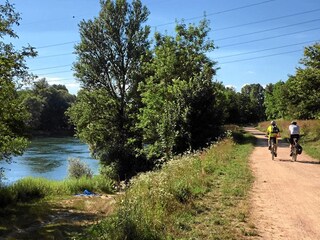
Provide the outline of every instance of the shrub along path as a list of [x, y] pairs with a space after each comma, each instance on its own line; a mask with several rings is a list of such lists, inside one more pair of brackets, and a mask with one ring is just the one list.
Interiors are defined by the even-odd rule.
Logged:
[[311, 158], [304, 153], [298, 156], [297, 162], [292, 162], [289, 153], [289, 144], [284, 142], [280, 142], [278, 150], [278, 157], [271, 161], [271, 155], [267, 148], [267, 141], [263, 133], [253, 128], [245, 128], [246, 131], [252, 133], [257, 139], [257, 145], [250, 158], [251, 164], [255, 178], [251, 199], [252, 203], [252, 213], [253, 221], [258, 230], [259, 234], [264, 240], [273, 239], [288, 239], [293, 240], [310, 239], [320, 239], [320, 210], [319, 206], [320, 200], [320, 166], [319, 161]]

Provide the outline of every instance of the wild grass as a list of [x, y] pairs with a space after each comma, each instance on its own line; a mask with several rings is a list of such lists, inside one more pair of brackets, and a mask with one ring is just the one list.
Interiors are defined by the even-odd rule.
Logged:
[[50, 180], [43, 178], [36, 178], [30, 177], [21, 179], [13, 184], [8, 186], [4, 186], [0, 187], [0, 204], [2, 208], [8, 205], [15, 205], [13, 204], [28, 202], [41, 199], [46, 198], [76, 194], [81, 193], [86, 189], [88, 189], [92, 192], [97, 192], [112, 193], [114, 188], [113, 189], [114, 182], [110, 178], [104, 177], [102, 175], [98, 175], [91, 178], [83, 177], [78, 179], [74, 178], [69, 178], [65, 180], [61, 181], [56, 181]]
[[[311, 156], [316, 159], [320, 160], [320, 120], [297, 120], [298, 125], [300, 126], [301, 132], [301, 137], [299, 141], [303, 147], [304, 151]], [[285, 139], [288, 139], [289, 135], [288, 126], [289, 126], [291, 121], [285, 120], [276, 120], [278, 126], [279, 126], [281, 133], [281, 137]], [[267, 127], [270, 123], [269, 121], [265, 121], [258, 124], [258, 129], [264, 132], [266, 131]]]
[[161, 170], [145, 173], [138, 176], [131, 181], [130, 186], [118, 203], [117, 209], [114, 215], [101, 222], [90, 229], [84, 239], [89, 236], [96, 239], [197, 239], [240, 239], [247, 235], [255, 235], [254, 229], [248, 222], [249, 209], [247, 199], [248, 192], [252, 182], [252, 176], [247, 159], [253, 148], [252, 141], [247, 136], [243, 136], [241, 144], [229, 139], [213, 145], [205, 151], [187, 155], [172, 160], [165, 164]]

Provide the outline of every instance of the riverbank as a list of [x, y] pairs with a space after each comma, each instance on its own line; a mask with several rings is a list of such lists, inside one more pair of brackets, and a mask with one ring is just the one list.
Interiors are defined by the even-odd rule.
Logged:
[[75, 238], [81, 234], [89, 226], [101, 220], [113, 212], [114, 206], [118, 195], [114, 194], [100, 194], [95, 196], [75, 195], [71, 196], [55, 197], [49, 199], [45, 199], [31, 203], [18, 204], [13, 207], [9, 207], [5, 209], [0, 209], [1, 216], [0, 219], [0, 239], [71, 239], [71, 235]]
[[9, 164], [4, 161], [0, 161], [0, 168], [4, 169], [6, 179], [3, 179], [2, 183], [7, 185], [15, 182], [25, 177], [42, 177], [51, 180], [64, 180], [68, 174], [69, 159], [79, 159], [86, 164], [87, 164], [94, 174], [99, 174], [99, 161], [94, 159], [90, 156], [90, 152], [88, 146], [77, 139], [73, 137], [59, 137], [41, 137], [33, 138], [29, 146], [23, 154], [22, 156], [17, 156], [12, 158], [12, 163]]
[[[14, 208], [8, 208], [6, 212], [1, 211], [1, 216], [8, 216], [1, 219], [1, 236], [18, 236], [13, 234], [24, 234], [29, 231], [35, 239], [47, 239], [51, 237], [69, 238], [72, 236], [76, 239], [81, 236], [85, 238], [104, 239], [108, 235], [110, 239], [119, 239], [139, 237], [139, 239], [185, 238], [189, 239], [201, 236], [204, 240], [217, 235], [221, 239], [239, 239], [246, 235], [255, 235], [254, 226], [248, 221], [249, 213], [249, 206], [246, 200], [252, 181], [252, 177], [247, 161], [248, 156], [253, 148], [251, 136], [243, 136], [237, 133], [235, 142], [230, 139], [224, 140], [204, 151], [174, 159], [160, 170], [142, 174], [133, 179], [128, 190], [124, 194], [108, 195], [103, 194], [91, 197], [67, 196], [63, 195], [45, 198], [41, 201], [19, 204]], [[118, 203], [116, 209], [114, 203], [118, 197]], [[50, 216], [53, 216], [54, 221], [50, 221]], [[14, 230], [12, 226], [20, 226]], [[87, 229], [93, 223], [92, 228]], [[37, 230], [32, 226], [38, 226]], [[103, 212], [98, 212], [103, 208]]]
[[0, 239], [67, 239], [72, 235], [80, 234], [89, 225], [95, 223], [103, 217], [110, 213], [113, 209], [114, 199], [117, 195], [113, 194], [115, 190], [115, 184], [109, 177], [98, 175], [91, 178], [83, 177], [79, 179], [72, 178], [62, 181], [52, 181], [42, 178], [25, 178], [7, 187], [0, 187]]

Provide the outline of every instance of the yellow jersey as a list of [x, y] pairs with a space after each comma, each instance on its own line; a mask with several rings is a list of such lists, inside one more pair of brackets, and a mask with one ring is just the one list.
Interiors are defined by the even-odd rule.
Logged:
[[274, 126], [270, 125], [271, 126], [268, 126], [267, 130], [267, 134], [269, 138], [272, 137], [278, 137], [279, 135], [280, 130], [279, 129], [277, 126], [275, 126], [277, 131], [274, 130]]

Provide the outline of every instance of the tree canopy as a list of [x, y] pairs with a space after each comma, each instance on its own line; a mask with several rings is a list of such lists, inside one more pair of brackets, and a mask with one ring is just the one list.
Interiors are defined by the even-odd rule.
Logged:
[[197, 24], [188, 24], [176, 22], [175, 34], [172, 36], [155, 32], [154, 39], [149, 38], [150, 28], [146, 23], [150, 12], [139, 0], [100, 0], [101, 8], [98, 16], [90, 20], [79, 22], [80, 43], [75, 46], [76, 60], [73, 66], [74, 74], [82, 86], [77, 98], [69, 93], [65, 85], [51, 85], [44, 79], [37, 80], [31, 88], [22, 90], [21, 86], [32, 81], [34, 77], [29, 72], [24, 60], [37, 54], [30, 45], [17, 51], [12, 44], [3, 42], [4, 37], [14, 38], [18, 37], [12, 27], [19, 24], [20, 16], [8, 1], [0, 5], [0, 158], [9, 161], [12, 155], [22, 154], [27, 144], [25, 136], [26, 127], [32, 130], [53, 131], [70, 129], [69, 116], [76, 129], [76, 133], [79, 138], [88, 144], [94, 157], [113, 167], [121, 179], [127, 178], [156, 164], [159, 159], [168, 160], [174, 155], [203, 148], [219, 137], [224, 124], [244, 124], [280, 118], [320, 119], [320, 44], [316, 43], [306, 47], [300, 62], [302, 66], [297, 68], [295, 74], [288, 77], [287, 81], [281, 81], [264, 87], [257, 83], [243, 86], [240, 92], [228, 87], [214, 79], [217, 71], [216, 62], [206, 54], [215, 50], [214, 42], [208, 37], [210, 30], [208, 19], [204, 19]]
[[83, 90], [79, 94], [76, 104], [70, 109], [69, 114], [77, 129], [77, 133], [80, 138], [89, 144], [95, 156], [103, 161], [107, 161], [114, 164], [118, 170], [119, 174], [130, 172], [135, 164], [135, 148], [140, 146], [138, 134], [135, 130], [135, 116], [141, 101], [137, 93], [137, 86], [142, 79], [141, 62], [148, 58], [149, 42], [148, 38], [149, 32], [149, 27], [144, 25], [150, 12], [142, 4], [140, 0], [133, 0], [130, 5], [126, 0], [107, 1], [101, 1], [101, 9], [98, 17], [92, 20], [80, 22], [80, 33], [81, 41], [76, 47], [77, 61], [74, 65], [75, 75], [81, 83]]
[[215, 74], [215, 62], [206, 57], [205, 52], [215, 49], [213, 42], [206, 38], [209, 31], [208, 21], [204, 20], [198, 26], [192, 25], [187, 26], [182, 23], [176, 25], [176, 36], [173, 37], [156, 33], [155, 38], [156, 40], [153, 59], [145, 64], [145, 69], [148, 73], [149, 77], [145, 81], [140, 84], [143, 106], [140, 111], [138, 124], [143, 133], [143, 151], [150, 159], [163, 157], [168, 160], [172, 155], [186, 151], [196, 149], [211, 141], [219, 132], [219, 128], [223, 121], [220, 95], [218, 90], [219, 86], [212, 81]]
[[23, 107], [18, 99], [17, 88], [23, 83], [31, 80], [32, 76], [28, 73], [28, 69], [25, 63], [25, 58], [34, 56], [37, 54], [31, 46], [25, 47], [20, 50], [15, 50], [13, 45], [10, 43], [5, 43], [3, 40], [5, 36], [13, 38], [18, 37], [12, 27], [19, 24], [20, 16], [15, 10], [13, 5], [7, 1], [3, 4], [0, 4], [0, 35], [1, 39], [0, 44], [0, 160], [4, 159], [9, 161], [12, 155], [20, 155], [26, 147], [28, 141], [23, 137], [24, 133], [24, 123], [28, 116], [25, 108]]
[[265, 104], [268, 118], [282, 118], [305, 119], [320, 119], [320, 46], [319, 42], [314, 44], [315, 45], [305, 47], [304, 56], [299, 62], [305, 66], [301, 67], [298, 67], [295, 75], [291, 75], [286, 82], [279, 82], [275, 84], [270, 84], [267, 88], [267, 92]]

